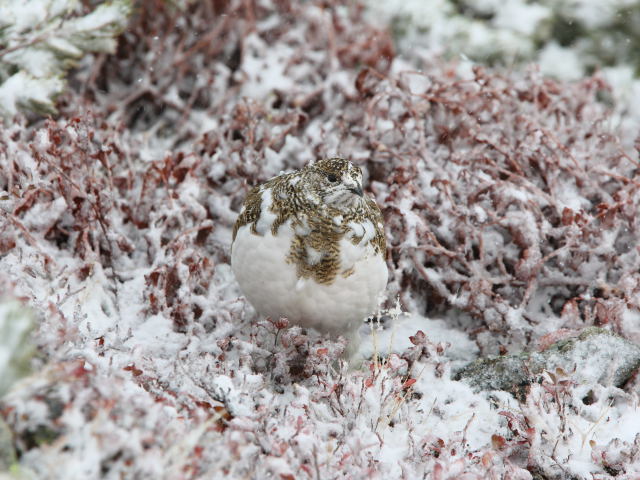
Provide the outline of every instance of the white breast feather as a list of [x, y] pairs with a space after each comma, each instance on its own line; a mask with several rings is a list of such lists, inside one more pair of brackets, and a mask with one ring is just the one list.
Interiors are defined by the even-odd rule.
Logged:
[[[351, 329], [375, 311], [380, 293], [385, 288], [388, 274], [386, 264], [381, 255], [375, 253], [372, 246], [353, 245], [349, 239], [340, 240], [341, 262], [341, 272], [353, 267], [353, 272], [347, 277], [339, 274], [330, 285], [320, 284], [310, 278], [301, 280], [297, 277], [295, 264], [286, 261], [294, 234], [288, 221], [280, 227], [276, 236], [271, 235], [270, 226], [264, 224], [258, 229], [266, 231], [262, 236], [251, 233], [249, 224], [239, 228], [232, 249], [232, 267], [243, 292], [251, 304], [263, 315], [275, 318], [286, 316], [294, 323], [335, 334], [339, 334]], [[367, 227], [359, 227], [368, 234]], [[263, 200], [263, 207], [270, 204]]]

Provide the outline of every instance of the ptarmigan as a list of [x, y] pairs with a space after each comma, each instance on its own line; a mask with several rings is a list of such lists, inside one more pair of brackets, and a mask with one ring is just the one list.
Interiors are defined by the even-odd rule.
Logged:
[[329, 158], [312, 163], [298, 171], [277, 176], [254, 188], [249, 192], [234, 228], [231, 256], [232, 269], [244, 295], [260, 314], [274, 318], [286, 317], [293, 323], [337, 336], [342, 335], [349, 339], [351, 353], [357, 345], [357, 330], [365, 318], [376, 310], [381, 293], [386, 286], [388, 274], [385, 258], [386, 244], [381, 213], [374, 200], [363, 194], [361, 169], [343, 158]]

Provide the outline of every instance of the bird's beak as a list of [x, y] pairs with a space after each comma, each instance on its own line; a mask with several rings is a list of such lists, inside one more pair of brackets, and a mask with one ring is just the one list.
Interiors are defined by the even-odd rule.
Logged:
[[349, 188], [349, 192], [350, 191], [356, 194], [361, 197], [363, 197], [363, 191], [361, 186], [357, 185], [357, 186]]

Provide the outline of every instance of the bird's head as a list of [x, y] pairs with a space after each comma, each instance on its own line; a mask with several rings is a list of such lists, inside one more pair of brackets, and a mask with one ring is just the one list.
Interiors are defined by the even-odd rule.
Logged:
[[363, 201], [362, 178], [362, 170], [344, 158], [335, 157], [317, 161], [305, 167], [302, 172], [305, 181], [314, 195], [317, 195], [324, 204], [342, 211], [352, 208]]

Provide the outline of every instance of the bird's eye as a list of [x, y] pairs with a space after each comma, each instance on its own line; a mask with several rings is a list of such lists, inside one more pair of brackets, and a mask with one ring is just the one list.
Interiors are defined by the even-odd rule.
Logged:
[[338, 181], [338, 177], [336, 175], [332, 174], [328, 174], [327, 177], [328, 181], [334, 183]]

